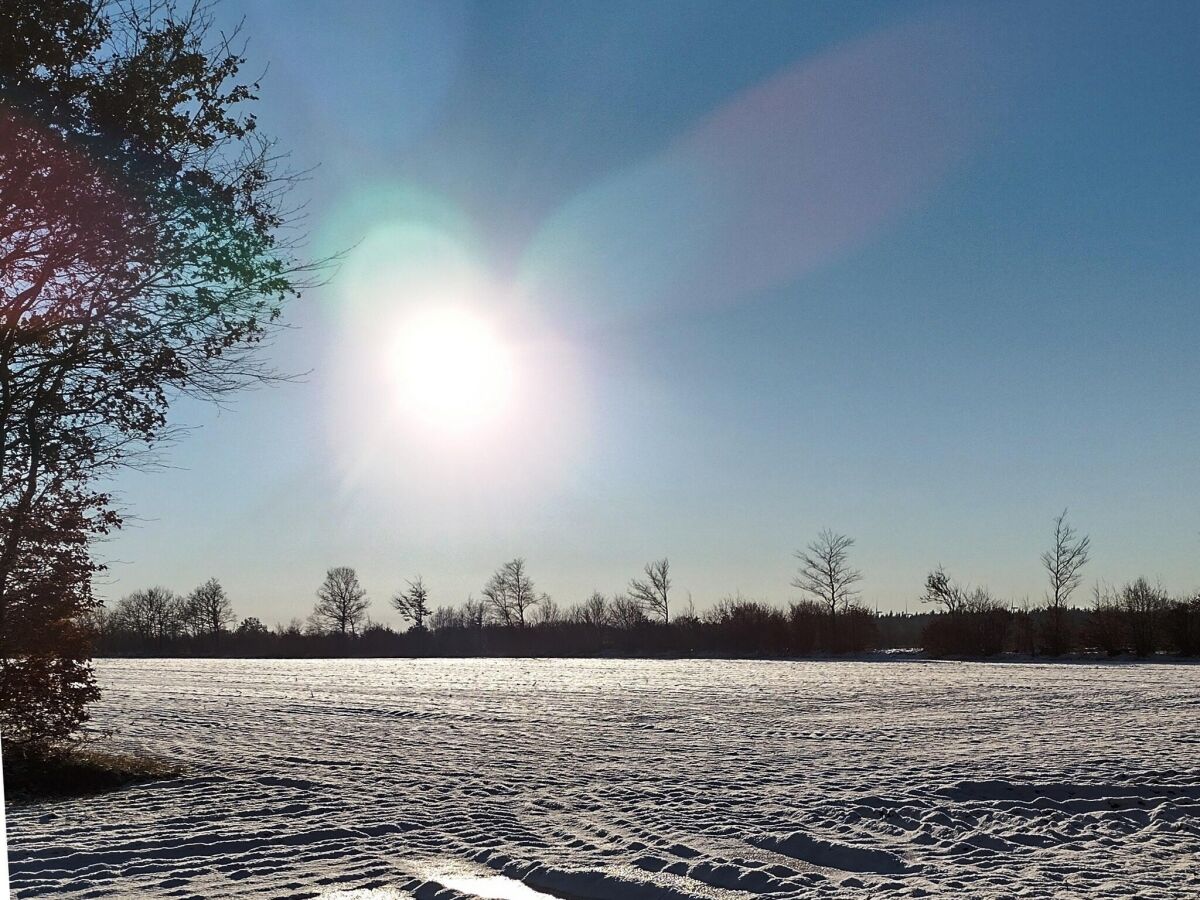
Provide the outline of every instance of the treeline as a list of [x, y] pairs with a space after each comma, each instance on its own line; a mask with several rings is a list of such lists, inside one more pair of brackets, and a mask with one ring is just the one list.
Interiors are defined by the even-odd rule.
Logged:
[[520, 626], [498, 624], [480, 615], [477, 602], [435, 609], [428, 625], [403, 631], [371, 621], [354, 633], [320, 631], [299, 620], [268, 627], [253, 616], [214, 632], [168, 618], [150, 627], [131, 625], [123, 616], [125, 601], [93, 622], [97, 654], [101, 656], [212, 656], [277, 658], [526, 656], [551, 657], [624, 656], [675, 656], [796, 657], [857, 653], [886, 649], [917, 649], [937, 657], [986, 657], [1012, 653], [1049, 658], [1073, 654], [1153, 656], [1160, 653], [1200, 656], [1200, 598], [1172, 599], [1140, 579], [1117, 591], [1106, 592], [1094, 608], [1069, 608], [1056, 615], [1044, 607], [1028, 609], [999, 606], [950, 612], [882, 613], [854, 606], [832, 617], [816, 604], [802, 601], [783, 607], [747, 598], [728, 597], [701, 614], [683, 613], [668, 623], [631, 614], [626, 598], [591, 597], [584, 603]]
[[939, 657], [988, 657], [1008, 653], [1047, 657], [1089, 653], [1111, 656], [1200, 655], [1200, 597], [1173, 598], [1141, 577], [1119, 588], [1095, 585], [1090, 609], [1069, 604], [1088, 558], [1089, 543], [1065, 522], [1065, 513], [1055, 520], [1055, 546], [1042, 557], [1049, 584], [1045, 601], [1037, 606], [1002, 601], [984, 588], [962, 587], [940, 566], [929, 573], [921, 599], [933, 612], [880, 614], [864, 605], [853, 587], [862, 577], [849, 563], [850, 538], [825, 531], [798, 556], [802, 564], [793, 583], [806, 597], [784, 607], [740, 596], [727, 597], [699, 615], [690, 604], [673, 614], [669, 560], [652, 561], [622, 592], [607, 596], [597, 592], [566, 609], [535, 587], [523, 558], [513, 559], [498, 568], [479, 593], [458, 606], [434, 605], [419, 575], [389, 600], [391, 605], [410, 625], [404, 632], [369, 620], [370, 601], [352, 567], [330, 568], [309, 616], [270, 628], [254, 617], [238, 620], [222, 586], [214, 578], [183, 596], [161, 586], [133, 592], [108, 609], [97, 610], [87, 623], [100, 655], [197, 655], [267, 657], [392, 656], [721, 656], [794, 657], [859, 653], [884, 649], [917, 649]]

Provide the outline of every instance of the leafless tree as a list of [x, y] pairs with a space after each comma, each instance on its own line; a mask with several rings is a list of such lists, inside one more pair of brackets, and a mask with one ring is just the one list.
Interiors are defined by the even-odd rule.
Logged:
[[1160, 585], [1152, 585], [1144, 578], [1140, 577], [1123, 587], [1120, 596], [1120, 604], [1129, 640], [1135, 654], [1139, 657], [1152, 656], [1157, 650], [1163, 616], [1169, 604], [1168, 594]]
[[967, 592], [953, 581], [940, 563], [937, 568], [927, 576], [925, 586], [925, 593], [920, 599], [925, 602], [941, 606], [943, 611], [948, 614], [956, 614], [963, 611], [967, 604]]
[[281, 623], [276, 625], [275, 632], [280, 635], [293, 639], [304, 635], [304, 621], [297, 617], [293, 617], [286, 625]]
[[115, 615], [122, 626], [132, 632], [144, 642], [156, 641], [161, 642], [170, 635], [174, 627], [172, 621], [176, 613], [178, 599], [172, 591], [166, 588], [158, 586], [135, 591], [124, 597], [117, 604]]
[[269, 629], [256, 617], [251, 616], [243, 619], [239, 624], [235, 632], [242, 636], [261, 636], [269, 633]]
[[796, 555], [802, 564], [798, 574], [792, 582], [794, 586], [815, 597], [827, 610], [830, 618], [835, 617], [839, 609], [846, 609], [859, 596], [852, 586], [861, 580], [863, 574], [849, 565], [848, 550], [854, 543], [853, 539], [826, 529], [803, 551], [797, 551]]
[[671, 584], [669, 576], [669, 562], [666, 557], [646, 564], [644, 569], [646, 580], [633, 579], [630, 584], [629, 593], [631, 598], [644, 609], [660, 617], [664, 623], [669, 623], [669, 591]]
[[391, 603], [403, 618], [412, 622], [415, 629], [419, 631], [425, 628], [424, 622], [430, 613], [428, 602], [428, 594], [421, 576], [417, 575], [416, 580], [408, 582], [408, 589], [397, 593], [392, 599]]
[[171, 638], [189, 637], [198, 637], [205, 633], [204, 625], [199, 605], [190, 594], [186, 596], [176, 596], [173, 601], [170, 617], [171, 623], [168, 633]]
[[609, 624], [611, 620], [608, 602], [604, 595], [596, 590], [582, 603], [571, 611], [571, 620], [579, 624], [597, 627]]
[[318, 600], [313, 609], [312, 620], [324, 630], [333, 631], [343, 635], [356, 634], [366, 615], [366, 611], [370, 604], [353, 568], [341, 566], [328, 569], [324, 582], [317, 592]]
[[472, 596], [468, 596], [461, 609], [461, 620], [463, 627], [479, 630], [483, 628], [486, 619], [487, 609], [486, 603], [481, 600], [477, 600]]
[[514, 625], [514, 614], [509, 599], [507, 583], [503, 569], [496, 571], [481, 590], [483, 604], [487, 615], [495, 622], [507, 626]]
[[681, 619], [691, 621], [699, 621], [696, 611], [691, 591], [688, 591], [686, 605], [682, 614], [676, 616], [676, 622], [678, 625]]
[[641, 604], [624, 594], [617, 594], [612, 599], [610, 606], [610, 620], [612, 624], [621, 629], [629, 629], [637, 627], [647, 621], [644, 609]]
[[493, 617], [499, 624], [523, 628], [527, 623], [527, 611], [548, 597], [536, 595], [533, 582], [527, 574], [525, 559], [517, 557], [504, 564], [492, 577], [482, 590], [484, 601]]
[[1053, 609], [1064, 609], [1071, 594], [1078, 586], [1082, 579], [1081, 569], [1089, 560], [1090, 538], [1086, 535], [1080, 536], [1066, 520], [1067, 509], [1055, 518], [1054, 542], [1053, 549], [1043, 553], [1041, 559], [1049, 577], [1050, 589], [1047, 599], [1048, 606]]
[[1092, 588], [1093, 604], [1088, 619], [1084, 637], [1088, 644], [1102, 650], [1109, 656], [1115, 656], [1126, 647], [1126, 631], [1122, 605], [1123, 597], [1121, 592], [1109, 584], [1097, 581]]
[[433, 630], [464, 627], [464, 618], [461, 610], [448, 606], [440, 606], [429, 615], [429, 626]]
[[210, 579], [190, 592], [188, 599], [188, 618], [197, 634], [217, 635], [227, 630], [235, 618], [232, 605], [219, 581], [215, 577]]
[[540, 599], [531, 616], [532, 623], [536, 625], [553, 625], [561, 623], [566, 619], [557, 603], [547, 596]]
[[1065, 614], [1070, 596], [1082, 580], [1081, 568], [1089, 561], [1090, 538], [1086, 535], [1081, 535], [1066, 521], [1067, 513], [1065, 508], [1055, 520], [1053, 548], [1042, 554], [1041, 560], [1049, 578], [1049, 591], [1047, 595], [1047, 618], [1045, 630], [1045, 648], [1052, 656], [1064, 652], [1068, 644]]
[[986, 587], [977, 587], [966, 593], [964, 603], [965, 613], [979, 615], [1000, 612], [1008, 612], [1010, 604], [997, 597]]

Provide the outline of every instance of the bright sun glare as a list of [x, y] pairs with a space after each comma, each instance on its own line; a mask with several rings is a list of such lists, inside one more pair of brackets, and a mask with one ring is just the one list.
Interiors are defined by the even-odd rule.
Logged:
[[512, 354], [492, 325], [480, 318], [463, 310], [438, 310], [418, 315], [403, 324], [396, 362], [401, 400], [405, 410], [423, 424], [456, 433], [474, 430], [498, 419], [510, 401], [514, 378]]

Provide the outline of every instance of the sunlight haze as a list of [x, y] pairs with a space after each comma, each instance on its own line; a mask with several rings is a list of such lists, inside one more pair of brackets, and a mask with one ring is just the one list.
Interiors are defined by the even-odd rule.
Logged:
[[100, 591], [109, 600], [156, 582], [180, 591], [219, 576], [240, 613], [275, 623], [305, 616], [328, 566], [354, 565], [371, 597], [373, 619], [397, 622], [385, 599], [421, 572], [436, 604], [460, 604], [504, 559], [526, 556], [534, 582], [564, 605], [622, 589], [646, 561], [669, 555], [677, 590], [701, 608], [731, 592], [781, 602], [794, 597], [795, 552], [825, 526], [853, 536], [865, 603], [888, 610], [916, 606], [925, 573], [938, 563], [1014, 602], [1044, 595], [1038, 558], [1063, 507], [1095, 543], [1090, 579], [1160, 578], [1170, 591], [1192, 590], [1200, 530], [1196, 441], [1200, 94], [1195, 68], [1196, 6], [1161, 3], [1152, 17], [1127, 4], [772, 3], [745, 17], [736, 4], [348, 3], [224, 2], [221, 22], [244, 20], [251, 66], [265, 66], [258, 120], [310, 174], [299, 194], [314, 254], [340, 254], [323, 284], [292, 305], [270, 360], [297, 380], [241, 396], [222, 411], [182, 401], [172, 418], [196, 429], [164, 455], [165, 471], [121, 473], [114, 487], [137, 519], [99, 549], [111, 566]]

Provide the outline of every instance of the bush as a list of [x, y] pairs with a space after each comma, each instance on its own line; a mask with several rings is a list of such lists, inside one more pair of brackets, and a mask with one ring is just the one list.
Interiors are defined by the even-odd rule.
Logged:
[[1189, 656], [1200, 655], [1200, 596], [1173, 602], [1164, 619], [1164, 636], [1168, 647], [1180, 655]]
[[1094, 604], [1088, 615], [1083, 631], [1083, 639], [1087, 647], [1099, 650], [1111, 657], [1123, 652], [1128, 646], [1124, 618], [1121, 608], [1119, 595], [1109, 589], [1096, 586], [1094, 593]]
[[742, 655], [783, 655], [789, 653], [790, 647], [788, 620], [782, 611], [766, 603], [739, 598], [725, 598], [705, 614], [702, 621], [711, 629], [714, 645], [726, 653]]
[[134, 783], [180, 776], [184, 771], [183, 767], [151, 756], [103, 750], [83, 744], [72, 744], [36, 751], [6, 749], [3, 759], [4, 783], [7, 800], [16, 802], [51, 797], [81, 796], [114, 790]]
[[811, 600], [790, 603], [788, 617], [789, 635], [794, 654], [801, 656], [811, 655], [819, 648], [826, 648], [831, 645], [828, 623], [828, 613], [823, 605]]
[[921, 636], [926, 651], [935, 656], [993, 656], [1006, 650], [1013, 615], [1006, 606], [984, 589], [977, 589], [969, 594], [962, 592], [960, 602], [949, 611], [934, 615], [927, 624]]
[[1063, 606], [1047, 606], [1037, 612], [1035, 629], [1038, 640], [1038, 651], [1044, 655], [1054, 657], [1069, 652], [1076, 642], [1075, 637], [1068, 614], [1068, 609]]
[[833, 621], [831, 650], [836, 653], [857, 653], [878, 648], [878, 631], [875, 612], [867, 607], [856, 605], [849, 605]]
[[1169, 601], [1165, 592], [1159, 587], [1151, 586], [1145, 578], [1139, 578], [1122, 588], [1120, 599], [1120, 607], [1122, 612], [1129, 643], [1137, 657], [1151, 656], [1159, 648], [1160, 633]]

